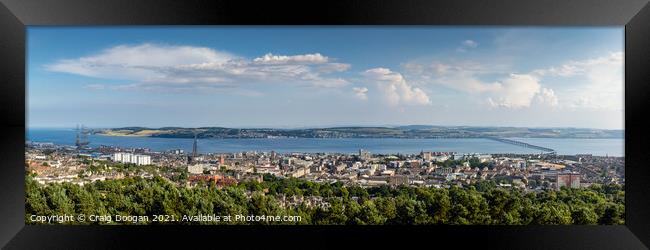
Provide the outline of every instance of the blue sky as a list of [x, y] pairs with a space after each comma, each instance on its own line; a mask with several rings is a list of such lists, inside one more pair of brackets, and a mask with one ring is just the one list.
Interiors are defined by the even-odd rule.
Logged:
[[382, 27], [196, 27], [175, 26], [163, 27], [28, 27], [28, 127], [71, 127], [80, 123], [92, 127], [147, 126], [304, 127], [317, 127], [359, 125], [398, 125], [415, 124], [493, 126], [623, 128], [623, 27], [577, 27], [573, 28], [519, 27], [402, 26]]

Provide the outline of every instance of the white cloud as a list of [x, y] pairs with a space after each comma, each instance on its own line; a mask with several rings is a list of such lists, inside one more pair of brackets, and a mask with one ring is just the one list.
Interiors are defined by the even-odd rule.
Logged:
[[492, 91], [497, 91], [501, 89], [501, 84], [497, 82], [493, 83], [487, 83], [480, 80], [473, 75], [469, 74], [457, 74], [459, 75], [448, 76], [444, 76], [437, 79], [441, 84], [446, 86], [450, 88], [469, 93], [482, 93]]
[[187, 90], [226, 89], [239, 87], [243, 84], [300, 84], [316, 87], [340, 87], [349, 84], [346, 80], [341, 78], [328, 76], [327, 74], [349, 70], [350, 65], [342, 63], [332, 62], [330, 58], [319, 53], [299, 55], [277, 55], [269, 54], [249, 60], [224, 52], [205, 47], [162, 45], [149, 43], [134, 46], [124, 45], [114, 47], [104, 50], [97, 54], [81, 58], [61, 60], [53, 64], [45, 66], [47, 70], [105, 79], [129, 80], [134, 83], [112, 88], [125, 88], [149, 90]]
[[[468, 62], [443, 63], [435, 61], [430, 63], [418, 63], [412, 62], [404, 65], [408, 76], [420, 85], [437, 85], [469, 94], [474, 97], [483, 98], [493, 107], [514, 108], [530, 107], [532, 104], [550, 107], [558, 107], [620, 110], [623, 106], [623, 52], [616, 52], [599, 57], [583, 60], [576, 60], [555, 66], [543, 69], [534, 70], [529, 73], [510, 74], [495, 81], [486, 81], [481, 79], [488, 75], [492, 76], [507, 73], [509, 68], [496, 65], [487, 66], [483, 64]], [[558, 79], [565, 83], [570, 76], [571, 85], [557, 85]], [[553, 88], [541, 84], [553, 84]], [[560, 93], [555, 92], [559, 87]]]
[[291, 56], [279, 55], [275, 55], [268, 53], [261, 57], [253, 59], [253, 63], [264, 64], [287, 64], [291, 63], [306, 64], [316, 64], [327, 63], [329, 59], [328, 57], [324, 56], [319, 53], [311, 54], [299, 55]]
[[623, 65], [623, 54], [624, 53], [620, 52], [609, 53], [609, 54], [605, 56], [589, 59], [578, 61], [571, 61], [562, 65], [533, 71], [533, 73], [542, 76], [571, 76], [588, 74], [592, 72], [595, 68], [603, 66], [612, 67], [619, 67]]
[[350, 64], [340, 63], [336, 63], [330, 62], [332, 63], [323, 64], [316, 67], [317, 71], [321, 73], [344, 72], [343, 71], [348, 71], [351, 67], [351, 65]]
[[460, 47], [457, 48], [457, 51], [460, 52], [465, 52], [471, 49], [477, 48], [479, 44], [475, 41], [471, 40], [465, 40], [461, 42]]
[[327, 78], [323, 79], [314, 79], [309, 82], [315, 87], [332, 88], [337, 88], [345, 86], [349, 84], [350, 83], [346, 80], [342, 78]]
[[553, 90], [551, 89], [545, 88], [541, 88], [541, 90], [537, 93], [535, 97], [535, 101], [537, 104], [549, 106], [553, 107], [558, 106], [558, 99]]
[[571, 86], [564, 92], [571, 97], [567, 106], [571, 108], [582, 108], [597, 109], [620, 110], [623, 108], [623, 89], [624, 85], [623, 76], [623, 67], [624, 63], [623, 52], [614, 52], [604, 56], [583, 60], [575, 61], [571, 61], [562, 65], [533, 71], [533, 73], [542, 77], [573, 77], [575, 86]]
[[203, 47], [179, 46], [159, 45], [147, 43], [135, 46], [121, 45], [104, 50], [98, 54], [91, 56], [61, 60], [54, 64], [46, 65], [46, 69], [51, 71], [68, 73], [92, 77], [113, 79], [140, 80], [155, 77], [160, 77], [161, 73], [156, 69], [181, 65], [199, 63], [224, 63], [233, 59], [232, 55]]
[[353, 91], [356, 97], [362, 100], [367, 100], [368, 98], [367, 96], [368, 88], [364, 87], [358, 88], [360, 87], [355, 87], [354, 86]]
[[521, 74], [510, 74], [508, 77], [493, 84], [499, 87], [489, 91], [488, 96], [488, 103], [494, 106], [510, 108], [520, 108], [529, 107], [536, 94], [539, 93], [541, 87], [537, 79], [531, 75]]
[[478, 79], [478, 76], [484, 74], [499, 74], [510, 73], [512, 72], [503, 65], [492, 65], [488, 66], [478, 63], [469, 61], [465, 61], [450, 63], [443, 63], [438, 61], [434, 61], [429, 63], [418, 63], [414, 62], [403, 64], [409, 78], [414, 80], [419, 83], [426, 84], [438, 84], [464, 92], [477, 93], [498, 88], [494, 83], [486, 83]]
[[387, 103], [394, 106], [401, 104], [412, 105], [427, 105], [431, 103], [430, 99], [422, 89], [411, 86], [400, 73], [394, 72], [386, 68], [373, 68], [362, 73], [368, 81], [375, 83], [378, 89], [382, 92]]
[[421, 84], [428, 85], [436, 85], [459, 91], [459, 92], [469, 94], [474, 98], [484, 99], [491, 107], [516, 108], [522, 108], [530, 106], [534, 97], [540, 92], [541, 86], [537, 77], [531, 74], [508, 74], [498, 80], [490, 82], [482, 80], [479, 77], [484, 74], [501, 74], [505, 71], [502, 66], [496, 66], [492, 68], [477, 63], [469, 62], [460, 62], [453, 64], [447, 64], [439, 62], [433, 62], [429, 64], [410, 63], [405, 65], [407, 72]]
[[472, 40], [466, 40], [462, 42], [462, 45], [466, 47], [475, 48], [478, 46], [478, 43]]

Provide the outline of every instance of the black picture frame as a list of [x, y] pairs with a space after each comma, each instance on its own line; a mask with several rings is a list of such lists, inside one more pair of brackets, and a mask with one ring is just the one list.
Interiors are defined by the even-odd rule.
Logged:
[[[82, 0], [39, 1], [33, 0], [0, 0], [0, 111], [2, 115], [0, 162], [0, 245], [7, 249], [75, 249], [124, 248], [140, 244], [187, 248], [196, 244], [206, 244], [211, 248], [218, 248], [225, 244], [246, 248], [261, 247], [328, 248], [356, 245], [368, 248], [376, 246], [397, 247], [424, 244], [433, 247], [448, 245], [464, 247], [543, 249], [647, 249], [650, 244], [650, 167], [645, 164], [650, 161], [645, 145], [650, 141], [649, 122], [645, 120], [650, 114], [650, 64], [650, 7], [647, 0], [608, 1], [604, 0], [505, 0], [475, 1], [467, 0], [445, 1], [408, 0], [286, 1], [234, 1], [114, 0], [110, 1]], [[206, 24], [229, 25], [499, 25], [548, 26], [625, 26], [625, 152], [626, 174], [626, 226], [449, 226], [363, 227], [329, 226], [323, 227], [233, 226], [32, 226], [24, 224], [24, 172], [26, 55], [25, 38], [27, 25], [202, 25]]]

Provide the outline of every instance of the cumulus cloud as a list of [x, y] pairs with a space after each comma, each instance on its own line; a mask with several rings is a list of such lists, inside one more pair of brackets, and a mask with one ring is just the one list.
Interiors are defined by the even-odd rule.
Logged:
[[553, 107], [558, 106], [559, 102], [557, 97], [552, 89], [545, 88], [541, 88], [539, 92], [537, 93], [535, 97], [535, 101], [537, 104], [549, 106]]
[[400, 73], [391, 71], [390, 69], [384, 68], [375, 68], [364, 71], [363, 74], [369, 82], [376, 84], [377, 88], [382, 92], [387, 103], [394, 106], [401, 104], [412, 105], [426, 105], [430, 104], [430, 100], [427, 94], [421, 89], [410, 85]]
[[573, 77], [576, 86], [564, 92], [572, 96], [571, 101], [568, 106], [572, 108], [583, 108], [598, 109], [619, 110], [623, 108], [623, 89], [624, 85], [623, 78], [623, 67], [624, 61], [623, 52], [615, 52], [599, 57], [582, 60], [574, 60], [561, 65], [533, 71], [533, 73], [541, 77]]
[[449, 64], [438, 62], [433, 62], [428, 64], [410, 63], [405, 65], [405, 68], [409, 74], [421, 84], [441, 86], [474, 96], [478, 98], [482, 98], [492, 107], [512, 108], [517, 109], [519, 108], [530, 107], [534, 98], [541, 90], [541, 86], [540, 81], [536, 75], [530, 74], [517, 74], [509, 73], [495, 81], [485, 81], [480, 78], [481, 75], [488, 74], [502, 74], [507, 71], [501, 66], [489, 67], [473, 62], [458, 62], [453, 64]]
[[364, 87], [355, 87], [354, 86], [353, 91], [356, 97], [362, 100], [367, 100], [368, 98], [367, 96], [368, 88]]
[[498, 87], [492, 90], [489, 90], [488, 96], [488, 103], [493, 106], [511, 108], [518, 108], [529, 107], [536, 94], [540, 92], [540, 85], [537, 78], [530, 75], [522, 74], [511, 74], [506, 78], [493, 84]]
[[[541, 86], [537, 77], [530, 74], [509, 74], [496, 81], [489, 82], [481, 80], [478, 76], [482, 74], [499, 72], [503, 69], [490, 69], [481, 64], [470, 62], [461, 62], [454, 64], [447, 64], [439, 62], [435, 62], [428, 64], [409, 63], [404, 65], [407, 72], [421, 84], [429, 85], [433, 84], [442, 86], [482, 98], [492, 107], [497, 107], [518, 109], [519, 108], [530, 107], [534, 98], [541, 90]], [[396, 80], [403, 79], [402, 74], [396, 74]]]
[[[614, 52], [598, 57], [571, 61], [551, 67], [533, 70], [527, 73], [512, 74], [513, 70], [497, 65], [489, 65], [471, 62], [462, 62], [444, 63], [437, 61], [426, 63], [411, 62], [404, 65], [406, 75], [413, 81], [421, 85], [440, 86], [466, 93], [478, 98], [483, 98], [491, 107], [514, 108], [522, 108], [534, 105], [542, 105], [546, 107], [577, 108], [584, 108], [604, 110], [619, 110], [623, 108], [623, 52]], [[565, 82], [570, 80], [572, 84], [563, 86], [554, 83], [558, 81]], [[486, 81], [485, 78], [497, 78], [493, 81]], [[556, 92], [557, 88], [561, 89], [560, 93]], [[554, 85], [552, 89], [548, 84]]]
[[140, 45], [120, 45], [102, 51], [94, 55], [72, 59], [65, 59], [46, 66], [47, 70], [105, 79], [129, 80], [134, 83], [111, 87], [118, 88], [172, 90], [182, 90], [228, 89], [240, 87], [244, 84], [300, 84], [316, 87], [340, 87], [349, 84], [345, 79], [329, 76], [330, 73], [349, 70], [350, 65], [331, 61], [333, 60], [319, 53], [296, 55], [282, 55], [266, 54], [251, 60], [228, 53], [205, 47], [167, 45], [145, 43]]

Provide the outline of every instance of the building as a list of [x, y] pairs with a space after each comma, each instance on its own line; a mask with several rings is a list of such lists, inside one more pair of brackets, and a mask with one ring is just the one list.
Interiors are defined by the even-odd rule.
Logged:
[[426, 152], [422, 151], [421, 154], [422, 159], [426, 161], [431, 161], [433, 159], [432, 152]]
[[463, 160], [465, 157], [465, 155], [463, 154], [453, 154], [452, 157], [453, 160]]
[[150, 149], [148, 148], [137, 148], [133, 149], [133, 152], [136, 153], [149, 153], [150, 151]]
[[148, 155], [135, 154], [118, 152], [113, 154], [113, 161], [115, 162], [128, 163], [132, 163], [138, 165], [148, 165], [152, 164], [151, 161], [151, 157]]
[[449, 159], [449, 156], [445, 155], [439, 155], [431, 158], [433, 159], [431, 160], [438, 162], [443, 162]]
[[520, 161], [519, 163], [519, 167], [522, 168], [526, 168], [527, 167], [526, 162], [527, 161]]
[[409, 179], [407, 175], [395, 175], [393, 176], [389, 176], [388, 181], [389, 184], [392, 185], [408, 185], [409, 183]]
[[298, 178], [303, 177], [311, 172], [309, 167], [301, 167], [303, 168], [298, 168], [297, 170], [290, 174], [291, 177]]
[[576, 188], [580, 188], [580, 174], [578, 173], [558, 173], [557, 176], [556, 183], [556, 187], [558, 190], [562, 187]]
[[283, 164], [281, 165], [291, 165], [293, 164], [295, 159], [293, 158], [283, 158], [281, 163]]
[[381, 172], [381, 175], [386, 176], [392, 176], [396, 173], [395, 172], [394, 170], [385, 170]]
[[566, 167], [564, 166], [566, 165], [557, 164], [546, 162], [541, 162], [541, 161], [534, 164], [534, 167], [539, 168], [543, 170], [560, 170]]
[[421, 166], [421, 162], [418, 160], [409, 160], [404, 162], [408, 164], [408, 167], [415, 168], [419, 168]]
[[147, 155], [134, 155], [132, 158], [132, 163], [134, 163], [138, 165], [150, 165], [151, 163], [151, 157]]
[[189, 182], [193, 184], [197, 184], [201, 182], [202, 181], [206, 183], [212, 183], [220, 187], [237, 185], [237, 183], [238, 183], [236, 179], [230, 176], [212, 175], [196, 175], [194, 176], [190, 176], [188, 179]]
[[371, 155], [369, 151], [361, 149], [359, 149], [359, 159], [364, 160], [370, 159], [371, 157]]
[[449, 167], [445, 167], [441, 168], [437, 168], [433, 171], [437, 174], [445, 175], [447, 174], [451, 174], [453, 171], [453, 169]]
[[113, 161], [118, 162], [130, 162], [130, 159], [132, 154], [128, 153], [114, 153], [113, 157]]
[[204, 170], [204, 165], [202, 164], [197, 164], [195, 165], [188, 165], [187, 168], [188, 172], [192, 174], [202, 174]]
[[332, 167], [332, 171], [335, 173], [339, 173], [343, 171], [344, 169], [345, 171], [346, 165], [344, 164], [340, 164]]
[[197, 135], [195, 132], [193, 143], [192, 153], [192, 157], [193, 159], [197, 157], [198, 152], [197, 139]]
[[175, 149], [168, 151], [172, 154], [176, 154], [177, 155], [183, 154], [184, 151], [181, 149]]
[[488, 162], [488, 161], [492, 160], [492, 156], [490, 155], [479, 155], [475, 157], [479, 158], [478, 159], [480, 163]]
[[194, 138], [192, 147], [192, 151], [191, 155], [189, 155], [187, 160], [188, 164], [193, 164], [201, 160], [198, 159], [198, 152], [197, 139], [197, 135], [195, 131]]

